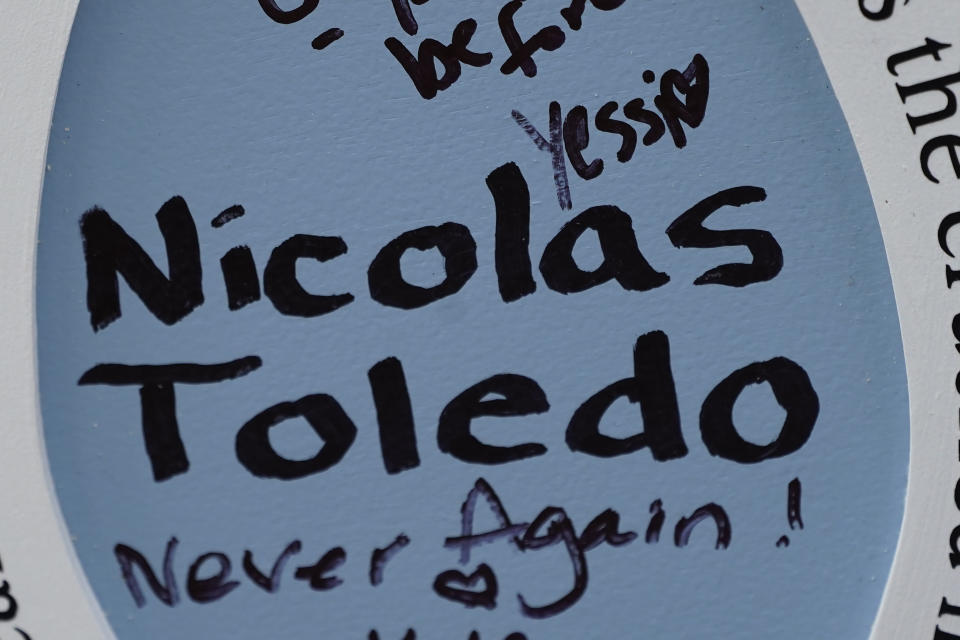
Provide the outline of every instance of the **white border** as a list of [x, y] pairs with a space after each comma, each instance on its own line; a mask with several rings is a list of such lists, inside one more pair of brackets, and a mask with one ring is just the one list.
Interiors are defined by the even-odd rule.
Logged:
[[3, 0], [4, 20], [0, 21], [0, 188], [2, 207], [0, 218], [0, 272], [3, 284], [0, 294], [0, 371], [5, 371], [0, 389], [0, 405], [3, 409], [0, 446], [0, 558], [3, 570], [0, 579], [6, 580], [19, 608], [15, 620], [0, 624], [1, 638], [16, 638], [15, 627], [25, 630], [33, 639], [92, 639], [113, 637], [79, 567], [54, 499], [39, 426], [35, 338], [35, 254], [38, 213], [52, 111], [65, 49], [78, 0]]
[[[960, 134], [960, 116], [923, 128], [914, 137], [905, 118], [907, 111], [895, 88], [896, 79], [886, 69], [890, 55], [923, 45], [927, 36], [954, 46], [942, 52], [943, 60], [926, 79], [953, 74], [960, 68], [960, 4], [952, 0], [928, 0], [906, 4], [896, 1], [894, 16], [882, 21], [870, 21], [861, 14], [858, 1], [797, 0], [825, 65], [853, 135], [871, 189], [889, 261], [901, 324], [910, 399], [911, 447], [906, 508], [900, 542], [871, 640], [933, 639], [938, 622], [943, 630], [960, 635], [960, 617], [937, 617], [943, 597], [960, 605], [960, 583], [948, 560], [950, 532], [960, 523], [960, 512], [954, 504], [954, 488], [960, 475], [958, 459], [958, 398], [954, 383], [960, 364], [951, 331], [952, 317], [960, 311], [960, 288], [948, 291], [944, 275], [948, 257], [940, 251], [936, 232], [943, 216], [960, 208], [960, 184], [946, 165], [935, 163], [942, 182], [937, 186], [924, 178], [919, 165], [920, 147], [934, 135]], [[931, 109], [929, 102], [909, 105], [918, 114]], [[863, 424], [863, 439], [870, 438], [870, 424]], [[904, 64], [902, 83], [911, 84]], [[866, 6], [875, 8], [884, 3], [872, 0]]]
[[[949, 322], [960, 309], [960, 294], [946, 290], [943, 274], [946, 257], [938, 250], [936, 231], [942, 216], [960, 208], [960, 181], [945, 179], [938, 186], [925, 181], [916, 162], [922, 142], [935, 134], [960, 133], [960, 115], [920, 136], [912, 136], [886, 65], [888, 55], [922, 44], [927, 36], [956, 45], [949, 52], [960, 64], [960, 4], [952, 0], [926, 0], [897, 5], [894, 17], [882, 22], [868, 21], [860, 13], [857, 0], [796, 0], [817, 44], [846, 115], [870, 184], [889, 258], [902, 328], [911, 402], [911, 457], [905, 522], [897, 555], [871, 640], [932, 638], [938, 621], [944, 630], [960, 633], [960, 618], [937, 617], [942, 597], [960, 605], [960, 580], [955, 580], [947, 557], [949, 533], [960, 523], [960, 512], [953, 504], [953, 490], [959, 476], [957, 411], [960, 401], [953, 386], [960, 360], [953, 348]], [[0, 273], [4, 274], [0, 295], [0, 371], [6, 371], [0, 390], [3, 421], [0, 449], [0, 581], [7, 580], [20, 609], [14, 622], [0, 624], [0, 637], [7, 637], [17, 625], [36, 639], [113, 638], [80, 570], [52, 492], [40, 430], [36, 389], [34, 275], [37, 220], [49, 129], [62, 61], [78, 0], [4, 0], [4, 21], [0, 22], [0, 191], [4, 210], [0, 218]], [[958, 69], [954, 62], [942, 65], [943, 76]], [[870, 425], [863, 425], [864, 439], [870, 438]]]

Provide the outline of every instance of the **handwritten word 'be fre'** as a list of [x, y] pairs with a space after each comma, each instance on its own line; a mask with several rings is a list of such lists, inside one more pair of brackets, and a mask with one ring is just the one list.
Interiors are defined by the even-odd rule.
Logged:
[[[493, 60], [493, 52], [476, 52], [467, 48], [477, 28], [477, 21], [471, 17], [456, 24], [449, 45], [431, 38], [424, 39], [419, 46], [416, 57], [396, 37], [387, 38], [384, 43], [410, 77], [421, 96], [429, 100], [458, 80], [461, 74], [463, 64], [475, 67], [488, 66]], [[501, 74], [508, 75], [520, 69], [527, 78], [536, 76], [538, 67], [532, 56], [540, 50], [555, 51], [566, 42], [566, 34], [559, 25], [547, 25], [526, 39], [519, 33], [514, 19], [526, 0], [510, 0], [499, 10], [498, 21], [502, 37], [509, 51], [509, 55], [500, 66]], [[572, 0], [571, 5], [559, 12], [572, 30], [580, 30], [587, 0]], [[407, 33], [413, 35], [418, 30], [407, 0], [393, 0], [400, 24]], [[604, 12], [619, 8], [626, 0], [589, 0], [594, 7]], [[443, 68], [442, 76], [437, 73], [437, 61]], [[427, 0], [419, 0], [414, 4], [422, 4]]]

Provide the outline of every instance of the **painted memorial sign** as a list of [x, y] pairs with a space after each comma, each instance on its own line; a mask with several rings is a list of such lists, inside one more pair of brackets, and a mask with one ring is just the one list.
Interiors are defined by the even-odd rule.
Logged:
[[60, 82], [40, 216], [37, 291], [40, 398], [49, 463], [65, 522], [86, 575], [118, 638], [203, 637], [366, 638], [867, 637], [879, 604], [903, 516], [908, 450], [907, 396], [899, 325], [875, 212], [847, 125], [793, 2], [514, 1], [493, 5], [398, 0], [380, 5], [176, 2], [80, 4]]

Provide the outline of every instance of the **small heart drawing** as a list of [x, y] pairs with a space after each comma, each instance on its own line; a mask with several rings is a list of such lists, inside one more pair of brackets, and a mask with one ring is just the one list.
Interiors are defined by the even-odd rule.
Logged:
[[[496, 606], [496, 600], [498, 593], [498, 584], [493, 570], [486, 563], [481, 563], [476, 570], [468, 576], [455, 569], [442, 572], [436, 577], [433, 586], [437, 594], [444, 598], [464, 604], [469, 608], [480, 606], [493, 610]], [[473, 590], [482, 581], [485, 588], [481, 591]], [[459, 585], [466, 588], [460, 588], [454, 585]]]

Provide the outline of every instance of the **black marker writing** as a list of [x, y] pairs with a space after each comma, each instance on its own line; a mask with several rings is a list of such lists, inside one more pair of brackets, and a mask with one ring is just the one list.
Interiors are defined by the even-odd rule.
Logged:
[[371, 555], [369, 578], [371, 585], [376, 586], [380, 585], [383, 581], [384, 572], [386, 565], [393, 557], [410, 544], [410, 539], [404, 534], [399, 534], [397, 538], [386, 547], [382, 549], [375, 549]]
[[257, 356], [249, 356], [226, 363], [209, 365], [194, 364], [142, 365], [103, 364], [95, 366], [82, 375], [78, 385], [135, 385], [140, 387], [142, 433], [145, 446], [155, 481], [159, 483], [189, 470], [189, 461], [180, 435], [176, 412], [174, 384], [208, 384], [241, 377], [257, 369], [263, 364]]
[[338, 28], [330, 28], [322, 33], [313, 40], [311, 44], [312, 48], [316, 50], [322, 50], [337, 40], [343, 37], [344, 31]]
[[[659, 93], [653, 100], [656, 111], [647, 108], [644, 100], [638, 97], [626, 103], [622, 110], [625, 118], [643, 126], [639, 130], [627, 122], [613, 117], [620, 105], [616, 102], [607, 102], [596, 112], [594, 125], [598, 131], [616, 135], [622, 139], [616, 157], [621, 164], [630, 161], [636, 149], [639, 134], [645, 147], [657, 142], [669, 131], [676, 148], [685, 148], [688, 140], [682, 124], [694, 129], [699, 128], [705, 119], [709, 92], [710, 68], [705, 58], [698, 52], [683, 72], [673, 68], [665, 71], [660, 78]], [[512, 112], [513, 118], [538, 148], [551, 154], [554, 172], [554, 180], [561, 209], [568, 209], [572, 206], [566, 166], [566, 160], [582, 180], [593, 180], [603, 173], [605, 165], [603, 159], [598, 157], [586, 160], [584, 153], [590, 145], [590, 121], [588, 109], [582, 105], [575, 105], [564, 114], [559, 102], [553, 101], [549, 105], [549, 137], [542, 135], [525, 115], [516, 110]], [[647, 69], [642, 76], [646, 83], [652, 83], [657, 75]]]
[[474, 572], [468, 575], [454, 569], [448, 570], [439, 574], [434, 581], [433, 588], [438, 595], [446, 599], [461, 603], [469, 608], [480, 607], [493, 610], [496, 606], [496, 601], [498, 593], [498, 585], [496, 577], [492, 570], [487, 564], [481, 563]]
[[280, 581], [284, 567], [290, 558], [301, 551], [302, 545], [299, 540], [294, 540], [287, 546], [275, 560], [269, 575], [265, 575], [254, 563], [252, 551], [246, 550], [243, 556], [243, 567], [245, 572], [254, 583], [269, 593], [276, 593], [280, 586]]

